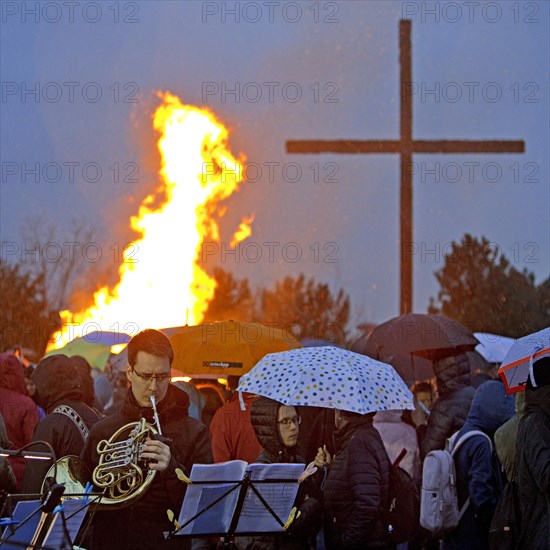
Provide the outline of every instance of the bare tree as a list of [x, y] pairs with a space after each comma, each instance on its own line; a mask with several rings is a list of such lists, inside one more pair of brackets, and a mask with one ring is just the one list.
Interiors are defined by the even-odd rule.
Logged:
[[24, 269], [35, 278], [41, 278], [44, 282], [49, 309], [60, 311], [69, 307], [69, 300], [74, 289], [75, 283], [86, 273], [87, 279], [99, 270], [97, 264], [90, 260], [93, 249], [92, 245], [98, 247], [96, 230], [84, 220], [72, 220], [68, 231], [62, 233], [57, 223], [47, 220], [42, 216], [38, 216], [27, 221], [21, 230], [24, 245], [27, 252], [24, 263]]

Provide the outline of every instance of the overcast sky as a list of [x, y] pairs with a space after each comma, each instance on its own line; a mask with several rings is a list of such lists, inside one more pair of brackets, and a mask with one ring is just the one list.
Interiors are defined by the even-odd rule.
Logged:
[[[212, 2], [167, 1], [119, 2], [27, 2], [2, 2], [1, 39], [1, 238], [19, 247], [22, 221], [42, 215], [59, 223], [63, 240], [73, 217], [95, 225], [105, 258], [113, 244], [133, 240], [128, 225], [141, 200], [159, 185], [151, 117], [158, 90], [171, 91], [187, 103], [211, 108], [230, 129], [229, 147], [235, 155], [244, 154], [255, 171], [227, 203], [228, 210], [222, 224], [222, 238], [228, 241], [242, 217], [254, 213], [253, 234], [248, 241], [256, 246], [233, 256], [211, 258], [238, 276], [266, 286], [287, 274], [303, 273], [347, 290], [352, 299], [352, 323], [380, 322], [399, 314], [399, 157], [395, 155], [287, 155], [284, 143], [290, 139], [397, 139], [399, 134], [399, 19], [405, 17], [412, 21], [414, 137], [421, 139], [525, 139], [524, 155], [418, 155], [414, 157], [414, 310], [422, 313], [439, 290], [433, 273], [443, 266], [443, 253], [466, 233], [485, 237], [520, 270], [534, 271], [538, 283], [548, 277], [550, 255], [548, 2], [394, 2], [390, 1]], [[10, 247], [7, 259], [33, 261]], [[266, 243], [279, 243], [271, 258]], [[174, 253], [182, 237], [174, 237]]]

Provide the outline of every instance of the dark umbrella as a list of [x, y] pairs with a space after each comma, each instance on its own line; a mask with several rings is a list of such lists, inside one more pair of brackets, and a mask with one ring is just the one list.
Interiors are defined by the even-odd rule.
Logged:
[[369, 356], [377, 360], [387, 363], [393, 366], [409, 387], [417, 381], [423, 381], [428, 380], [434, 377], [434, 373], [432, 360], [407, 353], [389, 355], [385, 356], [380, 355], [378, 350], [375, 345], [369, 344], [369, 337], [363, 334], [359, 339], [355, 341], [351, 347], [354, 352]]
[[463, 352], [473, 350], [479, 342], [469, 330], [458, 322], [440, 315], [410, 313], [392, 319], [380, 325], [376, 326], [366, 340], [363, 353], [377, 359], [392, 364], [399, 372], [403, 371], [402, 377], [407, 380], [414, 380], [425, 379], [433, 377], [433, 370], [428, 370], [432, 366], [432, 362], [447, 356], [456, 355]]

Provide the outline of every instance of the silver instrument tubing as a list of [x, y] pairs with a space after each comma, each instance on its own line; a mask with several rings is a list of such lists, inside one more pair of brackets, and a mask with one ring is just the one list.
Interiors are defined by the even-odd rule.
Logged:
[[150, 398], [152, 405], [154, 417], [156, 425], [156, 427], [160, 436], [162, 436], [162, 433], [159, 419], [156, 404], [155, 396], [151, 394]]

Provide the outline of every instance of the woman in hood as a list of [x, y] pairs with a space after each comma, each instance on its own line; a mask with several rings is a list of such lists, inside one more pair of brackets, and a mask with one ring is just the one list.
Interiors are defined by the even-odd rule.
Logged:
[[[296, 452], [301, 418], [295, 407], [286, 406], [264, 397], [260, 397], [252, 404], [250, 420], [257, 438], [263, 449], [256, 461], [258, 463], [306, 463]], [[294, 521], [284, 535], [274, 536], [238, 537], [236, 542], [239, 550], [307, 550], [311, 549], [310, 540], [314, 538], [321, 525], [321, 506], [319, 498], [319, 491], [314, 480], [309, 476], [300, 486], [295, 505], [300, 514]]]
[[286, 463], [305, 462], [301, 459], [297, 460], [296, 452], [300, 423], [300, 418], [295, 407], [288, 407], [264, 397], [260, 397], [252, 404], [251, 421], [256, 436], [263, 450], [255, 462], [262, 463]]

